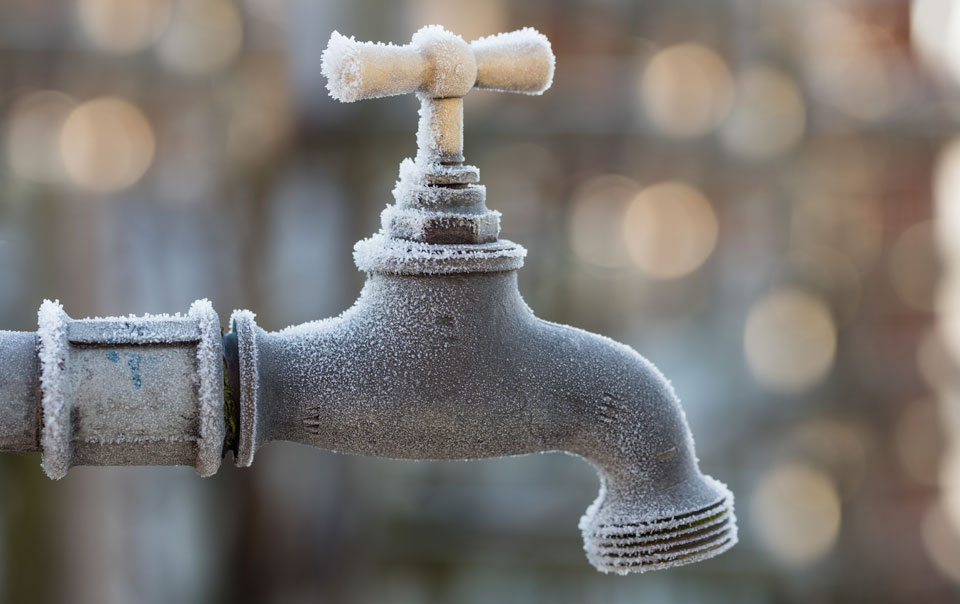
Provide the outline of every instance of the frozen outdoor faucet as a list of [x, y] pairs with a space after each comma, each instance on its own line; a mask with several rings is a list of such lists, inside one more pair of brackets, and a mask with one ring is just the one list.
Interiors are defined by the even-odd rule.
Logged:
[[52, 479], [64, 476], [72, 464], [190, 464], [204, 476], [215, 473], [225, 452], [233, 451], [237, 466], [250, 466], [257, 448], [272, 440], [289, 440], [339, 452], [409, 459], [472, 459], [561, 450], [582, 457], [599, 469], [601, 492], [580, 521], [588, 559], [598, 570], [623, 574], [680, 565], [712, 557], [732, 547], [737, 539], [732, 494], [723, 484], [699, 472], [692, 439], [674, 390], [659, 371], [631, 348], [601, 336], [537, 319], [518, 293], [516, 274], [527, 252], [519, 245], [499, 238], [499, 213], [487, 209], [478, 170], [462, 163], [462, 97], [474, 87], [540, 95], [552, 82], [555, 60], [548, 40], [533, 28], [467, 42], [436, 25], [421, 29], [407, 46], [360, 43], [334, 32], [321, 63], [332, 96], [344, 102], [414, 92], [422, 100], [416, 160], [401, 163], [394, 204], [383, 210], [381, 232], [356, 244], [354, 260], [368, 278], [357, 302], [340, 316], [269, 333], [261, 330], [248, 310], [233, 313], [230, 332], [222, 338], [218, 316], [207, 301], [197, 301], [186, 315], [73, 320], [53, 301], [40, 306], [38, 333], [0, 331], [0, 451], [42, 451], [43, 469]]

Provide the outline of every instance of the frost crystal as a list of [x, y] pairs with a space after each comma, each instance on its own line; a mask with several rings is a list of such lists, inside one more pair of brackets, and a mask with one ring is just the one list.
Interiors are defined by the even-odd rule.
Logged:
[[41, 443], [43, 451], [42, 466], [47, 475], [52, 479], [57, 480], [64, 477], [69, 469], [70, 457], [69, 411], [63, 390], [63, 374], [65, 367], [67, 350], [66, 315], [59, 301], [44, 300], [38, 311], [38, 319], [39, 359], [41, 367], [41, 402], [43, 413], [43, 426], [41, 436]]
[[362, 80], [362, 67], [360, 61], [359, 45], [365, 44], [356, 41], [352, 36], [348, 38], [335, 31], [331, 35], [329, 44], [321, 56], [321, 72], [327, 79], [327, 89], [333, 98], [342, 102], [353, 102], [359, 100]]
[[[478, 56], [478, 62], [483, 63], [484, 56], [496, 56], [499, 73], [484, 74], [481, 66], [478, 87], [508, 92], [517, 92], [532, 95], [540, 95], [552, 86], [555, 70], [555, 59], [550, 42], [545, 35], [533, 28], [527, 27], [516, 31], [483, 37], [472, 42], [471, 47]], [[519, 88], [515, 85], [517, 80], [531, 83], [525, 88]], [[511, 77], [505, 78], [503, 73], [509, 73]], [[486, 82], [482, 81], [486, 77], [490, 79]]]
[[193, 302], [187, 316], [198, 321], [201, 339], [197, 345], [197, 361], [199, 432], [197, 459], [197, 471], [202, 476], [211, 476], [219, 469], [225, 431], [225, 423], [223, 411], [223, 365], [221, 345], [221, 329], [218, 316], [207, 298]]

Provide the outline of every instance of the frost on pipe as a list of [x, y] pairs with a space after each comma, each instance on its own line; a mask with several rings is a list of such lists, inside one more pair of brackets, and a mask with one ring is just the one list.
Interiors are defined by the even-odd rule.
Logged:
[[0, 451], [11, 452], [26, 452], [38, 450], [36, 413], [37, 407], [37, 354], [37, 333], [5, 331], [0, 330]]
[[537, 30], [530, 28], [483, 37], [468, 44], [459, 36], [447, 31], [439, 25], [425, 26], [413, 35], [410, 44], [399, 46], [388, 43], [358, 41], [334, 31], [322, 56], [321, 71], [328, 81], [327, 88], [333, 99], [346, 102], [418, 92], [433, 98], [462, 97], [473, 87], [484, 89], [539, 95], [551, 87], [555, 68], [555, 60], [549, 40]]
[[207, 300], [196, 301], [186, 315], [153, 315], [72, 320], [57, 302], [45, 301], [39, 310], [37, 331], [42, 419], [40, 439], [43, 470], [53, 479], [63, 478], [71, 465], [193, 465], [202, 476], [212, 475], [219, 468], [225, 437], [222, 346], [219, 318]]

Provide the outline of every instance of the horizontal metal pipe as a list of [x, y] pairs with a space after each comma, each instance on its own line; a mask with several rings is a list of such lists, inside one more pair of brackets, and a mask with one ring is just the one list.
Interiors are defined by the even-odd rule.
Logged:
[[27, 452], [39, 450], [38, 433], [37, 401], [38, 383], [37, 337], [35, 332], [0, 331], [0, 452]]

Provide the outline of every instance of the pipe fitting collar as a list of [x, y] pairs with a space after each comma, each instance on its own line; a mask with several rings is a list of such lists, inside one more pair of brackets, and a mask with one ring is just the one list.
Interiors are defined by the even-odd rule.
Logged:
[[431, 275], [507, 271], [522, 268], [527, 251], [521, 246], [505, 239], [483, 244], [433, 244], [394, 238], [379, 233], [356, 243], [354, 249], [354, 261], [360, 271], [407, 275]]
[[39, 309], [38, 322], [42, 424], [41, 439], [42, 465], [49, 478], [62, 479], [72, 465], [193, 465], [201, 476], [213, 475], [219, 468], [225, 436], [222, 345], [219, 318], [207, 300], [196, 301], [186, 315], [154, 315], [71, 320], [58, 302], [45, 301]]
[[256, 451], [260, 444], [261, 436], [258, 429], [259, 421], [259, 398], [260, 378], [257, 335], [258, 327], [255, 320], [255, 314], [247, 310], [238, 310], [233, 313], [230, 320], [232, 333], [236, 335], [238, 364], [239, 368], [239, 382], [236, 386], [239, 390], [238, 439], [235, 463], [236, 467], [247, 467], [251, 465]]

